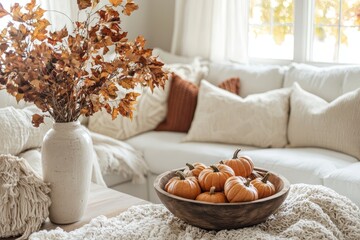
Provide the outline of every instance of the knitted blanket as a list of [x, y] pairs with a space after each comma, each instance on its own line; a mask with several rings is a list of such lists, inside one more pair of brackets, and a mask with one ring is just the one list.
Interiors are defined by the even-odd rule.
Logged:
[[153, 204], [138, 206], [134, 206], [114, 218], [108, 218], [101, 216], [94, 219], [88, 224], [81, 228], [68, 233], [59, 228], [55, 230], [33, 233], [30, 237], [31, 240], [52, 239], [147, 239], [240, 239], [328, 239], [326, 240], [337, 239], [356, 240], [360, 239], [360, 211], [358, 207], [348, 199], [325, 187], [321, 186], [314, 186], [302, 184], [296, 184], [292, 186], [287, 199], [275, 214], [271, 215], [266, 222], [250, 227], [235, 230], [207, 231], [190, 225], [182, 221], [173, 215], [162, 205]]

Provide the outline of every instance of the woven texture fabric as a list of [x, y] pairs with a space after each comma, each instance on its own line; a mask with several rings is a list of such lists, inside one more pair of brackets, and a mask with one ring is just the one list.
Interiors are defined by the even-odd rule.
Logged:
[[360, 160], [360, 113], [359, 109], [360, 103], [360, 89], [347, 93], [330, 102], [323, 99], [304, 90], [295, 82], [290, 100], [291, 108], [288, 129], [288, 137], [291, 147], [318, 147], [330, 149], [336, 151], [342, 152], [355, 157]]
[[59, 228], [51, 231], [40, 231], [30, 236], [30, 240], [38, 240], [47, 239], [51, 240], [80, 239], [125, 239], [129, 240], [136, 239], [165, 239], [169, 240], [190, 239], [198, 240], [223, 239], [237, 239], [250, 240], [259, 239], [266, 240], [275, 239], [279, 240], [292, 239], [303, 240], [301, 239], [358, 240], [360, 235], [360, 210], [353, 202], [330, 189], [322, 186], [318, 186], [301, 184], [296, 184], [291, 186], [290, 192], [286, 200], [274, 214], [270, 216], [266, 222], [250, 227], [235, 230], [207, 231], [190, 225], [177, 218], [172, 214], [162, 205], [149, 204], [151, 205], [134, 206], [116, 217], [112, 218], [108, 218], [101, 216], [94, 219], [88, 224], [79, 229], [68, 233]]
[[[159, 124], [155, 130], [160, 131], [188, 132], [190, 128], [194, 115], [196, 108], [199, 89], [198, 86], [191, 82], [183, 79], [175, 74], [171, 84], [168, 100], [168, 109], [166, 118], [163, 122]], [[224, 81], [217, 86], [228, 91], [235, 94], [239, 94], [240, 82], [239, 78], [231, 78]]]
[[287, 138], [286, 134], [288, 119], [290, 89], [280, 89], [269, 91], [265, 93], [251, 95], [245, 98], [230, 93], [214, 86], [206, 81], [202, 81], [199, 93], [199, 100], [191, 127], [184, 140], [189, 141], [210, 142], [225, 143], [263, 147], [284, 147], [287, 143]]
[[31, 168], [23, 158], [19, 158], [11, 155], [6, 155], [2, 154], [0, 157], [0, 238], [20, 236], [18, 239], [27, 239], [31, 233], [40, 229], [42, 223], [45, 221], [49, 214], [49, 210], [48, 209], [51, 203], [49, 195], [50, 189]]

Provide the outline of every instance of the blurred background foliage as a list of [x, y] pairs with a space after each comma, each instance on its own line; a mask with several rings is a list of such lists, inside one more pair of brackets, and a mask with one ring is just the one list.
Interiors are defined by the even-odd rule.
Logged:
[[[334, 37], [337, 39], [340, 33], [340, 42], [343, 44], [347, 44], [348, 39], [346, 33], [346, 28], [355, 28], [360, 32], [360, 0], [314, 0], [314, 14], [313, 18], [314, 30], [314, 37], [321, 41], [322, 41], [328, 37]], [[293, 34], [294, 12], [294, 0], [250, 0], [250, 24], [253, 26], [252, 30], [256, 35], [265, 34], [271, 34], [275, 43], [280, 45], [284, 42], [286, 35]]]

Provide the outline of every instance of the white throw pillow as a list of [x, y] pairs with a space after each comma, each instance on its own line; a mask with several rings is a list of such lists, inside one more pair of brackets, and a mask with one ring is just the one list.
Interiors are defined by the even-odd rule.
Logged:
[[45, 124], [41, 124], [39, 128], [33, 127], [31, 121], [33, 113], [41, 113], [35, 106], [30, 106], [23, 109], [16, 109], [13, 107], [0, 108], [0, 153], [4, 154], [8, 154], [17, 155], [23, 151], [28, 149], [41, 147], [43, 138], [46, 133], [52, 126], [52, 120], [48, 118], [45, 118]]
[[290, 89], [282, 89], [274, 90], [264, 93], [251, 95], [246, 98], [242, 98], [217, 87], [205, 81], [201, 81], [201, 85], [199, 91], [197, 107], [191, 127], [184, 141], [195, 141], [216, 142], [249, 145], [261, 147], [284, 147], [287, 143], [286, 133], [287, 127], [289, 107], [289, 99]]
[[[171, 80], [170, 78], [165, 87], [165, 90], [156, 88], [153, 93], [147, 88], [138, 90], [141, 94], [136, 105], [136, 110], [134, 114], [133, 120], [120, 116], [114, 120], [112, 120], [111, 115], [104, 111], [99, 112], [90, 117], [88, 127], [91, 131], [112, 137], [120, 140], [124, 140], [141, 133], [155, 129], [157, 125], [165, 119], [167, 111], [167, 100], [170, 88]], [[174, 72], [182, 78], [197, 84], [207, 75], [208, 67], [196, 59], [192, 64], [169, 64], [164, 67], [170, 72]]]
[[242, 98], [252, 94], [261, 93], [281, 88], [283, 85], [284, 73], [287, 68], [279, 66], [247, 65], [242, 64], [222, 63], [210, 63], [209, 66], [209, 73], [206, 79], [212, 84], [217, 85], [222, 81], [229, 78], [240, 77], [241, 86], [239, 94]]
[[290, 99], [291, 107], [288, 130], [288, 138], [291, 147], [318, 147], [325, 148], [345, 153], [360, 159], [360, 89], [347, 93], [341, 96], [329, 103], [323, 99], [304, 90], [295, 82]]
[[343, 66], [321, 67], [317, 67], [304, 64], [299, 64], [293, 63], [285, 74], [284, 87], [291, 87], [295, 81], [305, 90], [320, 97], [329, 102], [335, 99], [343, 94], [356, 89], [360, 87], [360, 66]]

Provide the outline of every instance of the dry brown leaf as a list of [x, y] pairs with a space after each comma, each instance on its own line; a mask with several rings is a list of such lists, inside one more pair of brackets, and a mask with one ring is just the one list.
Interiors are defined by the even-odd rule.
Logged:
[[32, 123], [34, 127], [40, 127], [38, 126], [42, 123], [44, 123], [44, 115], [34, 114], [32, 117]]
[[110, 3], [115, 7], [120, 6], [118, 5], [122, 4], [123, 0], [109, 0]]
[[3, 7], [3, 6], [0, 2], [0, 18], [1, 18], [9, 14]]
[[138, 9], [138, 5], [134, 3], [132, 1], [127, 3], [126, 4], [124, 7], [123, 11], [122, 11], [125, 15], [130, 16], [132, 12]]
[[31, 0], [31, 2], [26, 4], [25, 7], [26, 10], [31, 11], [35, 8], [36, 2], [36, 0]]
[[80, 10], [90, 7], [92, 4], [91, 0], [77, 0], [77, 4], [79, 8], [79, 10]]

